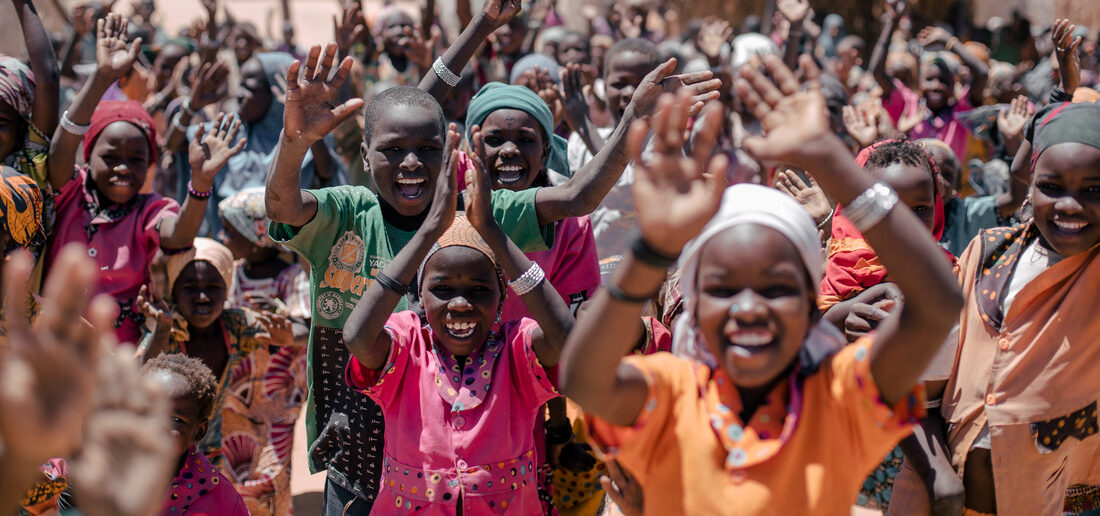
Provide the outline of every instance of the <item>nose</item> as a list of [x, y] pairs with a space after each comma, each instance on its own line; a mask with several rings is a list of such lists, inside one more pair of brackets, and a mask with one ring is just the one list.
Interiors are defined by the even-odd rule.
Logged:
[[415, 170], [421, 166], [421, 163], [418, 157], [415, 153], [410, 152], [405, 156], [400, 165], [400, 168], [411, 171]]
[[501, 155], [510, 157], [519, 155], [519, 150], [515, 143], [511, 141], [506, 141], [502, 146], [499, 152]]
[[126, 163], [122, 162], [120, 162], [113, 167], [112, 170], [116, 172], [124, 172], [129, 171], [129, 168]]
[[206, 291], [200, 291], [199, 293], [198, 300], [201, 301], [209, 301], [211, 300], [209, 296], [207, 295]]
[[447, 308], [452, 311], [468, 311], [472, 310], [472, 306], [466, 298], [462, 295], [457, 295], [448, 300]]
[[767, 316], [767, 308], [762, 297], [755, 292], [749, 289], [744, 289], [732, 298], [732, 302], [729, 309], [729, 315], [739, 323], [744, 324], [749, 324], [760, 321]]
[[1057, 199], [1054, 206], [1057, 211], [1069, 215], [1076, 215], [1082, 213], [1083, 207], [1074, 196], [1069, 195], [1065, 195]]

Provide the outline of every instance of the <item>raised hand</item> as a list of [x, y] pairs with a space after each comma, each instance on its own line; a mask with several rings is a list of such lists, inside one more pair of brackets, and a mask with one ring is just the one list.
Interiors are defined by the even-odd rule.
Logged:
[[775, 187], [797, 200], [813, 218], [817, 224], [822, 224], [828, 219], [832, 212], [833, 208], [824, 192], [813, 178], [807, 174], [808, 182], [803, 180], [798, 174], [791, 170], [780, 170], [776, 177]]
[[440, 37], [440, 33], [438, 29], [434, 27], [431, 28], [431, 34], [429, 38], [424, 38], [422, 28], [417, 26], [414, 31], [410, 42], [406, 49], [406, 55], [420, 70], [427, 70], [431, 67], [434, 56], [434, 51]]
[[481, 12], [478, 14], [480, 21], [488, 23], [490, 27], [494, 30], [506, 24], [521, 11], [521, 4], [520, 0], [486, 0], [483, 5]]
[[341, 104], [336, 104], [341, 86], [348, 77], [353, 62], [351, 57], [344, 57], [332, 78], [329, 78], [337, 51], [336, 43], [329, 43], [322, 54], [322, 46], [312, 46], [304, 66], [297, 60], [290, 65], [287, 75], [287, 89], [285, 98], [284, 125], [285, 139], [311, 144], [319, 140], [362, 107], [363, 99], [353, 98]]
[[614, 19], [618, 21], [617, 25], [622, 38], [637, 38], [641, 36], [645, 23], [644, 17], [640, 14], [633, 13], [628, 9], [617, 4], [613, 7]]
[[1062, 90], [1071, 96], [1080, 84], [1080, 62], [1077, 50], [1082, 41], [1081, 37], [1073, 37], [1076, 26], [1070, 23], [1068, 19], [1057, 19], [1052, 31], [1052, 37], [1059, 66], [1059, 72]]
[[97, 21], [97, 32], [96, 53], [97, 67], [96, 72], [100, 77], [114, 81], [128, 74], [133, 66], [141, 44], [141, 38], [137, 38], [127, 45], [126, 36], [128, 24], [125, 18], [118, 14], [112, 13]]
[[[458, 159], [460, 136], [455, 123], [449, 123], [446, 133], [443, 152], [443, 161], [436, 183], [432, 202], [425, 220], [421, 227], [427, 227], [434, 229], [436, 238], [451, 227], [457, 208], [457, 198], [459, 189], [457, 183], [457, 173]], [[467, 184], [470, 180], [470, 175], [467, 173]]]
[[806, 18], [810, 8], [808, 0], [778, 0], [776, 7], [785, 18], [790, 21], [792, 25], [800, 23]]
[[245, 146], [246, 138], [242, 138], [234, 144], [242, 122], [237, 116], [228, 116], [224, 113], [220, 113], [214, 120], [211, 132], [207, 133], [204, 125], [199, 125], [197, 132], [189, 145], [188, 156], [192, 171], [191, 182], [195, 190], [206, 191], [212, 188], [215, 175], [221, 170], [230, 157], [238, 153]]
[[878, 139], [880, 135], [874, 115], [856, 107], [845, 105], [842, 109], [842, 116], [843, 122], [847, 131], [861, 148], [869, 146]]
[[921, 30], [917, 36], [917, 41], [920, 46], [927, 48], [934, 45], [939, 45], [946, 46], [953, 36], [946, 30], [937, 26], [928, 26]]
[[201, 0], [202, 5], [207, 14], [208, 20], [215, 20], [216, 14], [218, 8], [218, 4], [217, 0]]
[[886, 0], [884, 7], [885, 14], [888, 19], [895, 23], [907, 14], [908, 8], [908, 0]]
[[1021, 95], [1012, 100], [1009, 107], [999, 112], [997, 118], [997, 124], [998, 130], [1005, 140], [1017, 140], [1022, 136], [1023, 130], [1028, 120], [1034, 113], [1026, 96]]
[[733, 34], [733, 30], [728, 21], [712, 16], [708, 16], [703, 22], [702, 26], [699, 33], [696, 38], [696, 45], [702, 54], [712, 61], [718, 59], [723, 45], [730, 40]]
[[164, 300], [154, 300], [149, 291], [148, 286], [144, 285], [140, 289], [137, 298], [135, 298], [134, 305], [139, 313], [146, 317], [146, 319], [154, 322], [158, 331], [162, 330], [166, 331], [173, 325], [173, 319], [171, 315], [171, 310]]
[[291, 346], [294, 342], [292, 323], [287, 317], [268, 312], [256, 314], [257, 319], [262, 323], [268, 334], [272, 344], [280, 346]]
[[498, 226], [493, 216], [491, 202], [491, 181], [485, 165], [480, 156], [485, 155], [483, 137], [480, 126], [474, 126], [471, 131], [471, 138], [474, 152], [472, 156], [474, 163], [474, 170], [466, 175], [465, 204], [466, 215], [472, 226], [485, 238], [493, 228]]
[[569, 64], [562, 68], [560, 78], [560, 95], [563, 118], [570, 129], [576, 132], [580, 132], [586, 118], [590, 116], [589, 109], [589, 104], [584, 92], [585, 80], [585, 72], [582, 64]]
[[906, 134], [913, 130], [918, 125], [928, 117], [928, 107], [922, 102], [913, 110], [904, 111], [899, 118], [897, 124], [897, 130], [901, 133]]
[[81, 5], [74, 8], [72, 19], [73, 27], [74, 31], [78, 36], [82, 36], [86, 34], [96, 26], [96, 13], [94, 9], [87, 5]]
[[223, 61], [219, 60], [213, 63], [203, 63], [201, 67], [193, 77], [193, 85], [191, 91], [191, 95], [188, 107], [193, 110], [198, 110], [221, 101], [224, 95], [228, 74], [228, 67]]
[[[82, 248], [74, 244], [64, 247], [56, 260], [46, 285], [38, 324], [32, 329], [30, 318], [30, 295], [26, 285], [32, 270], [31, 256], [23, 251], [14, 252], [5, 267], [3, 281], [4, 317], [7, 333], [7, 344], [0, 347], [0, 433], [3, 437], [5, 459], [32, 468], [52, 457], [68, 456], [81, 442], [82, 429], [99, 388], [101, 379], [92, 365], [116, 346], [113, 324], [118, 307], [112, 298], [101, 296], [89, 302], [89, 293], [96, 283], [97, 269]], [[84, 315], [91, 321], [91, 325], [84, 321]]]
[[803, 170], [815, 170], [820, 164], [820, 159], [831, 151], [836, 140], [830, 129], [825, 100], [818, 79], [820, 72], [809, 56], [803, 55], [800, 59], [803, 80], [807, 87], [805, 91], [790, 69], [785, 66], [778, 56], [770, 55], [757, 62], [741, 67], [740, 76], [735, 85], [738, 94], [744, 104], [764, 126], [765, 134], [746, 137], [742, 147], [761, 162], [787, 164]]
[[692, 101], [689, 111], [689, 116], [694, 116], [698, 114], [706, 102], [718, 99], [720, 95], [718, 91], [722, 83], [721, 79], [715, 78], [713, 72], [708, 70], [704, 71], [677, 75], [671, 75], [676, 67], [676, 59], [672, 58], [659, 65], [644, 78], [635, 91], [631, 99], [631, 106], [636, 115], [647, 116], [652, 114], [658, 99], [663, 93], [674, 93], [684, 90], [690, 97]]
[[643, 144], [648, 129], [644, 121], [635, 121], [628, 135], [628, 153], [634, 157], [635, 179], [633, 190], [641, 234], [647, 244], [667, 255], [678, 255], [686, 243], [697, 235], [718, 209], [726, 182], [725, 178], [728, 160], [724, 153], [712, 154], [724, 119], [721, 106], [715, 103], [709, 105], [703, 117], [703, 126], [695, 138], [692, 158], [683, 156], [684, 139], [693, 99], [689, 93], [682, 92], [676, 96], [663, 95], [658, 104], [657, 112], [653, 119], [653, 153], [649, 160], [642, 159]]
[[358, 2], [349, 2], [342, 8], [342, 17], [333, 16], [334, 36], [340, 55], [347, 56], [354, 44], [362, 38], [363, 34], [368, 32], [368, 30]]
[[169, 425], [169, 402], [165, 393], [154, 383], [142, 377], [130, 353], [121, 353], [105, 356], [91, 369], [97, 371], [102, 383], [95, 409], [85, 425], [82, 450], [69, 461], [75, 496], [79, 498], [81, 511], [88, 516], [135, 516], [153, 514], [163, 501], [164, 492], [176, 466]]

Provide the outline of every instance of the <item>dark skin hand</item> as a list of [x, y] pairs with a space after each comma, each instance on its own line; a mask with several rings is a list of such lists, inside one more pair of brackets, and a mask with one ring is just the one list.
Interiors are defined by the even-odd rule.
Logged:
[[[457, 74], [461, 71], [493, 31], [507, 23], [520, 11], [520, 0], [486, 0], [482, 9], [466, 27], [440, 58], [442, 62], [448, 69]], [[452, 88], [434, 73], [426, 73], [418, 86], [421, 89], [428, 92], [440, 102], [444, 100]], [[459, 0], [460, 4], [466, 0]]]
[[13, 0], [17, 16], [20, 22], [29, 57], [31, 69], [35, 77], [35, 100], [32, 112], [33, 121], [36, 127], [46, 135], [52, 134], [59, 120], [59, 106], [60, 74], [55, 53], [49, 37], [31, 0]]

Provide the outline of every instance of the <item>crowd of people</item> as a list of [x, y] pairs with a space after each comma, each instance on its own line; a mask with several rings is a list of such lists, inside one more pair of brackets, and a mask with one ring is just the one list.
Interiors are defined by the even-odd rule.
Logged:
[[717, 17], [683, 20], [668, 6], [638, 1], [588, 3], [567, 17], [551, 0], [459, 0], [452, 14], [431, 1], [366, 9], [355, 0], [343, 4], [329, 44], [299, 49], [286, 0], [281, 34], [235, 18], [215, 0], [200, 0], [206, 15], [174, 35], [158, 26], [153, 0], [138, 0], [127, 18], [102, 1], [78, 6], [64, 35], [46, 31], [32, 0], [12, 0], [22, 32], [25, 58], [0, 56], [0, 236], [3, 306], [0, 316], [0, 510], [32, 515], [284, 515], [293, 513], [290, 472], [295, 423], [304, 416], [310, 472], [326, 472], [321, 514], [546, 514], [577, 515], [759, 514], [1024, 515], [1100, 515], [1099, 324], [1093, 316], [1100, 281], [1100, 35], [1065, 19], [1041, 28], [1018, 14], [977, 26], [962, 14], [945, 23], [911, 13], [908, 0], [883, 0], [877, 40], [846, 33], [843, 17], [814, 11], [807, 0], [776, 0], [768, 16], [749, 15], [739, 28]]

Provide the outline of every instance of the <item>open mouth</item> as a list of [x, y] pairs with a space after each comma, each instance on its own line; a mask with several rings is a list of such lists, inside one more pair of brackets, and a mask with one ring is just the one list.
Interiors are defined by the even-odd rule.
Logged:
[[478, 327], [477, 323], [471, 322], [447, 322], [445, 326], [446, 331], [449, 336], [456, 339], [465, 339], [470, 337], [474, 334]]
[[205, 306], [195, 306], [193, 310], [194, 315], [204, 316], [212, 314], [212, 308], [209, 306], [203, 305]]
[[1067, 235], [1077, 235], [1084, 231], [1089, 225], [1089, 223], [1082, 221], [1073, 221], [1061, 219], [1056, 219], [1052, 221], [1055, 228]]
[[395, 180], [395, 187], [400, 197], [407, 200], [415, 200], [419, 198], [423, 195], [426, 188], [426, 179], [422, 178], [403, 178]]
[[118, 175], [114, 175], [109, 177], [108, 182], [110, 185], [118, 187], [130, 187], [134, 186], [133, 177], [128, 175], [124, 176]]
[[740, 330], [734, 333], [728, 335], [728, 341], [735, 354], [740, 357], [746, 358], [770, 348], [776, 341], [776, 335], [770, 331], [762, 329], [750, 329], [748, 330]]
[[497, 177], [498, 182], [507, 186], [513, 185], [522, 181], [526, 174], [526, 167], [519, 165], [505, 165], [496, 167]]

